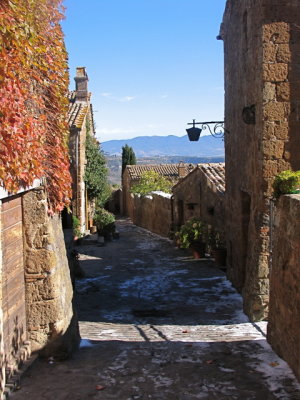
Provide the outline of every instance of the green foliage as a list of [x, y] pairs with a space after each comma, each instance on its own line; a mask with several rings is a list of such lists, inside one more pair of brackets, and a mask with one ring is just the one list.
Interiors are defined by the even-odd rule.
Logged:
[[106, 234], [111, 233], [114, 231], [115, 227], [115, 216], [111, 213], [100, 207], [97, 207], [95, 213], [94, 217], [94, 221], [97, 227], [98, 233], [99, 233], [105, 236]]
[[80, 229], [80, 222], [78, 218], [74, 215], [72, 215], [72, 221], [73, 233], [74, 237], [81, 237], [82, 235]]
[[287, 170], [280, 173], [280, 174], [276, 176], [273, 185], [274, 193], [274, 197], [277, 198], [282, 194], [286, 194], [299, 193], [300, 191], [300, 171], [295, 171]]
[[179, 247], [183, 248], [187, 248], [191, 247], [192, 244], [196, 242], [204, 242], [206, 239], [207, 233], [207, 229], [206, 225], [197, 218], [192, 218], [185, 223], [187, 224], [182, 225], [180, 229], [175, 235], [179, 242]]
[[131, 193], [143, 195], [146, 195], [154, 191], [161, 191], [166, 193], [170, 193], [173, 185], [171, 181], [153, 170], [149, 170], [151, 171], [146, 171], [141, 174], [141, 178], [139, 183], [135, 185], [131, 188]]
[[111, 193], [110, 187], [108, 183], [107, 176], [107, 168], [106, 168], [104, 155], [100, 149], [99, 144], [95, 138], [89, 134], [87, 134], [86, 143], [86, 157], [87, 161], [84, 178], [86, 185], [88, 196], [90, 200], [97, 199], [97, 203], [102, 205], [106, 202], [109, 197]]
[[225, 240], [223, 236], [220, 232], [214, 230], [210, 230], [212, 231], [208, 232], [208, 245], [211, 250], [217, 249], [221, 249], [226, 248]]
[[129, 165], [136, 165], [136, 157], [134, 152], [132, 148], [126, 144], [126, 145], [122, 147], [122, 175], [124, 171], [126, 166]]

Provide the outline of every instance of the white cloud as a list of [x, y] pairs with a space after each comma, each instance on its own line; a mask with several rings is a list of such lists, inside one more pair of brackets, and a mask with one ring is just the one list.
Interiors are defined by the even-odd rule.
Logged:
[[111, 97], [112, 95], [113, 94], [106, 92], [104, 92], [100, 94], [102, 97]]
[[119, 99], [115, 99], [121, 102], [129, 102], [135, 99], [135, 97], [133, 96], [126, 96], [124, 97]]
[[114, 96], [112, 93], [108, 92], [104, 92], [100, 94], [101, 96], [109, 99], [112, 100], [120, 102], [129, 102], [135, 99], [137, 97], [133, 96], [123, 96], [125, 97]]

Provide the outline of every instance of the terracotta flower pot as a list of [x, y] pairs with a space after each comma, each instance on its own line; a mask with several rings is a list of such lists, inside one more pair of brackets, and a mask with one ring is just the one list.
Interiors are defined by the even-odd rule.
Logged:
[[191, 252], [192, 250], [193, 258], [196, 259], [203, 258], [205, 257], [206, 243], [200, 242], [196, 243], [194, 243], [190, 246]]

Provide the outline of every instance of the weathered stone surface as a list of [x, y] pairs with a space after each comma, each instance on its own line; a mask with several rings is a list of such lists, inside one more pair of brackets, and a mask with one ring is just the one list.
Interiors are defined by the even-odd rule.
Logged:
[[277, 53], [276, 58], [277, 62], [282, 63], [289, 63], [291, 60], [291, 53], [289, 44], [288, 43], [286, 44], [282, 44], [278, 45], [277, 49]]
[[[73, 292], [61, 223], [59, 216], [49, 217], [47, 213], [47, 207], [46, 196], [42, 188], [26, 193], [23, 198], [25, 245], [25, 270], [27, 314], [29, 337], [32, 342], [32, 350], [47, 353], [50, 348], [54, 356], [56, 351], [60, 354], [69, 352], [78, 339], [78, 332], [73, 315], [73, 309], [72, 304]], [[66, 345], [66, 335], [70, 340], [72, 346]], [[53, 328], [59, 326], [59, 331]]]
[[264, 102], [274, 101], [276, 97], [276, 86], [275, 84], [270, 82], [266, 82], [264, 86], [263, 94], [263, 98]]
[[276, 159], [282, 158], [283, 154], [284, 145], [284, 141], [276, 140], [263, 140], [262, 143], [263, 148], [262, 149], [263, 153], [266, 158], [278, 158]]
[[278, 61], [276, 57], [277, 51], [277, 47], [272, 43], [264, 43], [263, 46], [263, 58], [265, 62], [274, 62]]
[[288, 103], [281, 102], [277, 102], [273, 101], [275, 102], [270, 102], [265, 105], [264, 108], [263, 112], [264, 116], [264, 119], [270, 121], [280, 121], [285, 120], [287, 119], [289, 115], [290, 107]]
[[278, 44], [282, 43], [284, 44], [289, 42], [290, 36], [290, 28], [288, 23], [284, 22], [272, 22], [274, 23], [264, 24], [263, 27], [263, 40], [266, 44], [267, 43], [269, 42]]
[[299, 260], [300, 258], [300, 225], [295, 221], [300, 221], [300, 195], [291, 195], [289, 196], [282, 196], [277, 203], [275, 216], [275, 220], [273, 238], [273, 253], [270, 277], [270, 306], [268, 330], [268, 339], [273, 347], [290, 365], [293, 369], [296, 375], [300, 378], [300, 340], [299, 336], [300, 316], [300, 292], [299, 288], [300, 276]]
[[[225, 63], [225, 120], [230, 132], [225, 138], [226, 170], [226, 233], [228, 240], [228, 274], [233, 283], [243, 293], [245, 308], [251, 319], [266, 318], [268, 310], [268, 264], [269, 254], [268, 241], [269, 231], [261, 216], [271, 212], [265, 200], [271, 197], [273, 192], [272, 185], [276, 174], [287, 169], [300, 169], [299, 140], [300, 96], [299, 68], [300, 52], [299, 42], [295, 39], [299, 34], [299, 2], [279, 0], [262, 0], [258, 3], [250, 0], [239, 2], [228, 0], [222, 26], [222, 37], [224, 41]], [[246, 125], [242, 118], [242, 109], [255, 103], [255, 125]]]
[[265, 81], [274, 82], [281, 82], [286, 80], [288, 76], [288, 65], [285, 63], [274, 63], [270, 64], [266, 62], [263, 66], [263, 78]]
[[280, 82], [282, 83], [278, 83], [276, 87], [277, 99], [279, 101], [285, 101], [285, 102], [290, 100], [290, 83], [288, 82]]
[[166, 197], [158, 194], [152, 193], [151, 196], [140, 197], [136, 195], [132, 197], [132, 201], [133, 207], [128, 209], [129, 214], [135, 224], [163, 236], [168, 236], [170, 232], [172, 224], [171, 197]]

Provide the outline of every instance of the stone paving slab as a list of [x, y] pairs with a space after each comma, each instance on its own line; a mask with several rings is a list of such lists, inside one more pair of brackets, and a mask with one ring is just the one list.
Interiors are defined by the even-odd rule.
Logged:
[[300, 387], [288, 365], [274, 353], [266, 341], [266, 322], [252, 324], [242, 312], [242, 299], [229, 282], [223, 272], [216, 268], [210, 259], [193, 260], [188, 252], [176, 249], [170, 241], [136, 227], [127, 220], [119, 220], [120, 240], [109, 242], [103, 248], [96, 245], [79, 246], [80, 263], [87, 276], [76, 283], [76, 297], [82, 340], [80, 351], [75, 354], [73, 359], [62, 362], [55, 360], [39, 360], [23, 380], [21, 390], [13, 395], [13, 399], [85, 400], [89, 399], [114, 400], [150, 399], [159, 400], [229, 399], [262, 400], [300, 400]]

